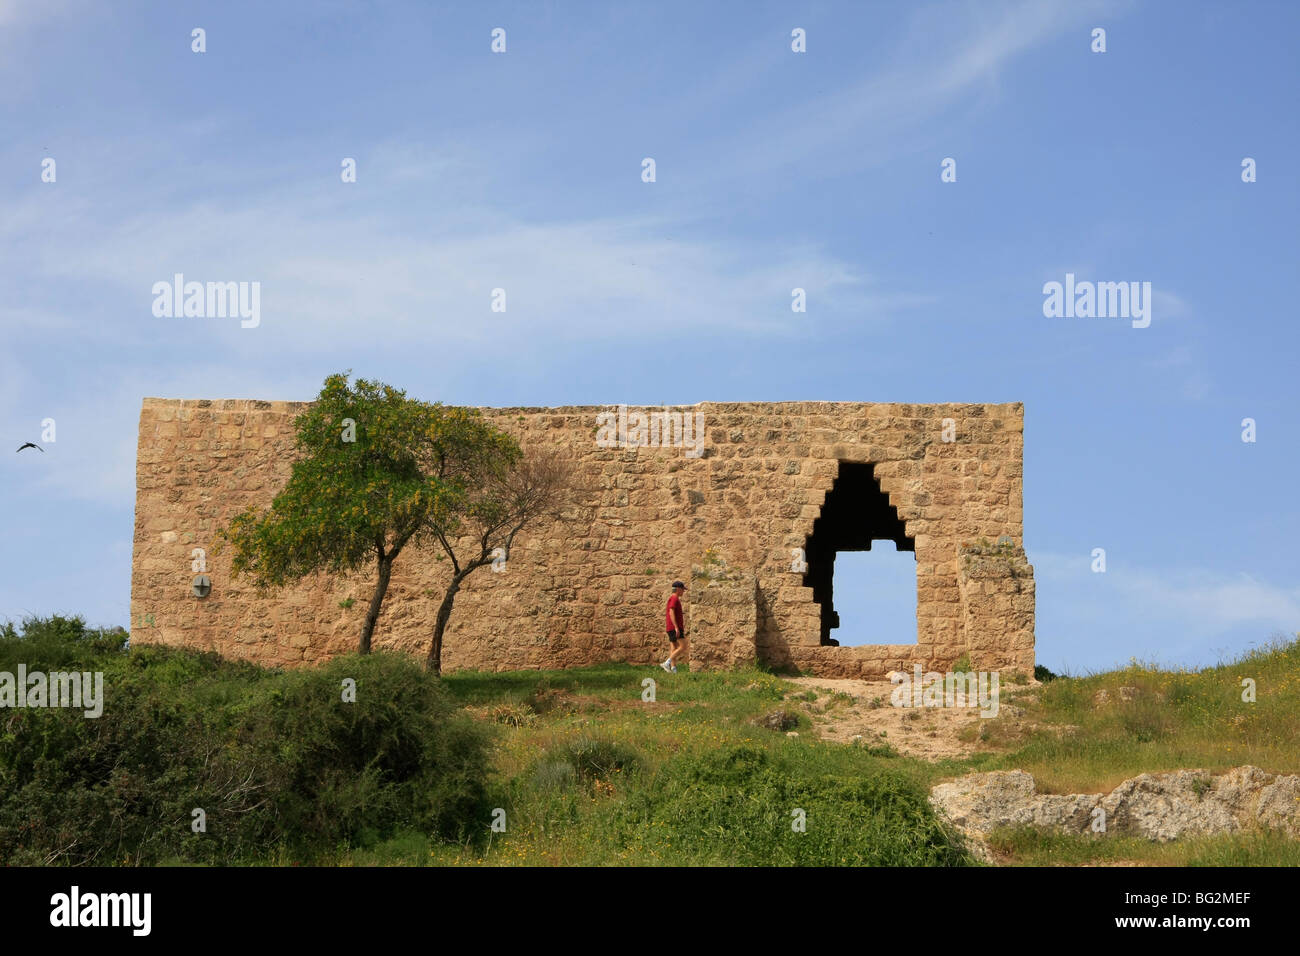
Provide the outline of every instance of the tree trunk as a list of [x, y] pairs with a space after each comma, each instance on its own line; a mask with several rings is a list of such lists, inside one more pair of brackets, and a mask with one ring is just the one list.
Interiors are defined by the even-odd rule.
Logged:
[[444, 632], [451, 613], [455, 597], [462, 582], [472, 568], [470, 568], [453, 577], [437, 613], [433, 638], [426, 665], [434, 674], [440, 676], [441, 672], [441, 657]]
[[359, 640], [358, 650], [360, 654], [369, 654], [371, 650], [371, 642], [373, 633], [389, 583], [393, 562], [392, 556], [379, 558], [378, 579], [367, 613]]

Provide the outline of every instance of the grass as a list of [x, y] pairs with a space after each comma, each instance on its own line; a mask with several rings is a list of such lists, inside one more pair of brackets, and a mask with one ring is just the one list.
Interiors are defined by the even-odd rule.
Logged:
[[[1023, 769], [1034, 776], [1041, 793], [1102, 792], [1137, 774], [1197, 768], [1217, 773], [1249, 763], [1272, 773], [1300, 773], [1300, 640], [1275, 640], [1235, 661], [1199, 670], [1168, 670], [1134, 661], [1125, 669], [1075, 678], [1058, 678], [1042, 686], [1031, 700], [1022, 695], [1015, 699], [1027, 711], [1020, 727], [1008, 721], [991, 722], [987, 730], [988, 743], [1005, 748], [1002, 754], [968, 762], [970, 769]], [[1243, 701], [1243, 678], [1255, 680], [1255, 702]], [[1121, 699], [1120, 688], [1136, 689], [1130, 700]], [[1100, 705], [1095, 699], [1103, 689], [1110, 698]]]
[[[847, 745], [818, 740], [808, 714], [833, 716], [854, 698], [796, 686], [764, 670], [667, 674], [655, 668], [612, 663], [562, 671], [452, 672], [439, 682], [457, 711], [470, 715], [490, 738], [490, 773], [483, 802], [461, 829], [462, 842], [445, 842], [403, 823], [308, 858], [282, 847], [239, 862], [261, 865], [668, 865], [972, 865], [976, 860], [926, 803], [927, 790], [938, 781], [977, 771], [1018, 768], [1032, 773], [1042, 792], [1102, 792], [1139, 773], [1200, 767], [1215, 772], [1250, 763], [1275, 773], [1300, 773], [1300, 640], [1278, 640], [1239, 659], [1198, 671], [1167, 670], [1136, 662], [1118, 671], [1076, 677], [1060, 676], [1012, 695], [1025, 714], [978, 722], [983, 751], [937, 764], [898, 754], [882, 736]], [[1300, 865], [1300, 842], [1274, 833], [1250, 832], [1162, 844], [1126, 837], [1067, 836], [1023, 829], [996, 832], [990, 842], [999, 863], [1010, 865]], [[225, 713], [249, 711], [280, 676], [246, 664], [215, 664], [203, 655], [142, 650], [120, 665], [127, 671], [145, 661], [163, 685], [183, 688], [191, 705]], [[23, 640], [21, 650], [52, 665], [94, 661], [122, 639], [109, 634], [71, 640], [54, 629]], [[797, 738], [757, 725], [762, 717], [780, 709], [801, 715]], [[1243, 677], [1254, 680], [1255, 702], [1243, 701]], [[11, 627], [0, 643], [18, 649]]]
[[[431, 842], [409, 831], [364, 850], [342, 852], [334, 862], [355, 865], [968, 865], [974, 863], [956, 835], [933, 815], [925, 800], [925, 766], [898, 760], [887, 747], [848, 747], [763, 729], [753, 721], [780, 707], [794, 686], [761, 670], [656, 676], [656, 701], [641, 699], [647, 669], [619, 663], [563, 671], [455, 672], [444, 679], [455, 700], [489, 720], [494, 708], [534, 709], [541, 700], [552, 704], [532, 721], [496, 721], [494, 804], [504, 811], [507, 830], [461, 846]], [[800, 810], [805, 824], [802, 833], [794, 827]]]
[[[658, 677], [655, 703], [640, 701], [645, 668], [609, 664], [563, 672], [455, 673], [446, 678], [455, 698], [470, 707], [508, 701], [519, 707], [557, 694], [570, 702], [531, 723], [502, 725], [496, 751], [500, 801], [511, 825], [483, 846], [434, 845], [404, 837], [342, 862], [403, 864], [524, 865], [880, 862], [858, 845], [799, 843], [785, 834], [784, 804], [808, 804], [834, 819], [834, 827], [869, 832], [873, 821], [889, 820], [892, 862], [970, 864], [955, 840], [912, 799], [903, 813], [882, 813], [893, 791], [915, 797], [937, 781], [973, 771], [1019, 767], [1032, 773], [1046, 792], [1099, 792], [1137, 773], [1198, 767], [1219, 771], [1248, 762], [1274, 772], [1300, 772], [1300, 755], [1287, 743], [1300, 738], [1300, 643], [1277, 641], [1234, 662], [1198, 671], [1171, 671], [1137, 663], [1110, 673], [1058, 678], [1015, 698], [1026, 710], [1024, 720], [988, 722], [994, 752], [934, 764], [898, 755], [886, 745], [846, 746], [819, 741], [803, 727], [799, 739], [754, 726], [753, 720], [794, 701], [818, 712], [839, 703], [840, 694], [820, 695], [758, 670]], [[1162, 844], [1126, 837], [1063, 836], [1029, 829], [996, 833], [991, 843], [1003, 865], [1297, 865], [1300, 843], [1278, 834], [1250, 832]], [[579, 771], [573, 748], [589, 740], [628, 757], [594, 774]], [[757, 761], [740, 786], [707, 761]], [[1256, 680], [1257, 701], [1241, 701], [1241, 677]], [[1107, 704], [1093, 704], [1101, 689], [1110, 695]], [[1120, 687], [1137, 689], [1130, 699], [1121, 699]]]
[[[562, 672], [453, 673], [446, 680], [455, 698], [473, 707], [509, 700], [519, 705], [559, 693], [572, 703], [531, 724], [502, 727], [495, 762], [507, 795], [501, 799], [512, 826], [485, 847], [417, 846], [398, 840], [351, 862], [542, 865], [741, 862], [733, 850], [728, 858], [684, 850], [679, 840], [701, 840], [693, 822], [644, 810], [652, 794], [679, 780], [673, 763], [690, 763], [711, 752], [757, 747], [793, 778], [818, 781], [881, 780], [920, 793], [938, 781], [974, 771], [1019, 768], [1034, 774], [1041, 792], [1102, 792], [1139, 773], [1200, 767], [1219, 772], [1248, 762], [1277, 773], [1300, 772], [1300, 646], [1299, 641], [1276, 641], [1235, 661], [1198, 671], [1168, 670], [1134, 662], [1121, 670], [1079, 677], [1057, 677], [1014, 698], [1026, 712], [1023, 720], [981, 722], [995, 751], [935, 764], [898, 755], [884, 742], [847, 746], [819, 741], [802, 726], [799, 739], [753, 726], [752, 720], [793, 701], [820, 712], [839, 703], [841, 694], [819, 695], [758, 670], [657, 677], [657, 701], [646, 705], [639, 698], [646, 669], [616, 663]], [[992, 842], [1000, 863], [1014, 865], [1297, 865], [1300, 843], [1277, 834], [1252, 832], [1158, 844], [1135, 838], [1069, 836], [1026, 830], [998, 833]], [[594, 734], [635, 750], [636, 766], [587, 783], [553, 769], [571, 740]], [[726, 832], [725, 818], [738, 808], [709, 800], [687, 806], [702, 828]], [[629, 840], [618, 807], [641, 807], [641, 832]], [[771, 864], [791, 850], [774, 837], [761, 845]], [[751, 817], [746, 826], [776, 833], [775, 815]], [[1241, 700], [1243, 676], [1256, 681], [1256, 702]], [[1131, 699], [1122, 699], [1119, 688], [1137, 688]], [[1110, 700], [1099, 706], [1093, 700], [1104, 689]], [[785, 795], [764, 790], [775, 804]], [[824, 855], [818, 862], [841, 863]]]
[[1071, 865], [1212, 866], [1300, 866], [1300, 842], [1278, 833], [1253, 832], [1187, 839], [1166, 843], [1159, 843], [1140, 838], [1053, 834], [1030, 828], [999, 830], [990, 836], [989, 845], [1011, 865], [1038, 866]]

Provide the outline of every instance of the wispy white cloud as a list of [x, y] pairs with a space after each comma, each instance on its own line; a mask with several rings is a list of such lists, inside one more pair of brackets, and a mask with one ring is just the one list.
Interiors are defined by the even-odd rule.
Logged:
[[865, 64], [862, 80], [809, 102], [801, 102], [763, 116], [743, 135], [700, 145], [711, 156], [709, 165], [715, 179], [770, 175], [783, 167], [815, 161], [820, 174], [872, 166], [916, 149], [919, 143], [933, 141], [936, 127], [950, 109], [994, 88], [1002, 70], [1020, 55], [1088, 22], [1102, 11], [1114, 9], [1115, 3], [1034, 1], [1005, 4], [943, 4], [918, 8], [909, 27], [910, 38], [897, 44], [898, 56], [884, 69]]
[[[496, 208], [457, 203], [431, 210], [428, 226], [394, 225], [363, 204], [352, 206], [306, 187], [218, 203], [197, 200], [151, 207], [114, 220], [85, 206], [65, 204], [34, 240], [19, 224], [0, 228], [0, 249], [12, 246], [25, 265], [22, 286], [63, 292], [85, 285], [112, 306], [109, 325], [98, 311], [81, 319], [91, 337], [111, 333], [127, 341], [163, 341], [187, 320], [158, 320], [151, 315], [152, 285], [179, 273], [198, 281], [258, 281], [262, 290], [262, 326], [218, 347], [262, 349], [268, 339], [292, 338], [300, 351], [335, 350], [347, 336], [391, 344], [441, 341], [492, 342], [508, 327], [512, 339], [530, 348], [575, 335], [595, 342], [639, 328], [764, 332], [779, 336], [797, 333], [790, 317], [791, 289], [801, 287], [822, 312], [850, 314], [862, 322], [920, 301], [912, 290], [895, 288], [810, 242], [738, 239], [679, 233], [663, 216], [530, 222], [511, 219]], [[30, 308], [11, 306], [0, 318], [19, 328], [42, 319]], [[397, 176], [413, 179], [421, 162], [416, 152], [396, 161]], [[490, 311], [492, 289], [506, 289], [507, 314]], [[19, 203], [15, 223], [31, 222], [36, 198]], [[436, 168], [440, 187], [455, 194], [450, 165]], [[66, 327], [70, 320], [56, 315], [51, 320]]]
[[1118, 579], [1119, 586], [1135, 603], [1167, 616], [1222, 626], [1257, 623], [1295, 630], [1300, 629], [1300, 588], [1288, 588], [1269, 584], [1243, 572], [1228, 576], [1201, 570], [1193, 570], [1164, 575], [1127, 573]]
[[[1117, 562], [1114, 554], [1108, 555], [1109, 565], [1105, 574], [1093, 573], [1090, 551], [1075, 554], [1035, 551], [1031, 555], [1039, 590], [1039, 654], [1075, 667], [1104, 668], [1133, 658], [1200, 665], [1216, 662], [1225, 652], [1230, 657], [1277, 634], [1300, 633], [1300, 587], [1275, 584], [1249, 573], [1193, 567], [1132, 568]], [[1067, 628], [1074, 633], [1091, 635], [1086, 643], [1064, 644], [1054, 639], [1056, 633]]]

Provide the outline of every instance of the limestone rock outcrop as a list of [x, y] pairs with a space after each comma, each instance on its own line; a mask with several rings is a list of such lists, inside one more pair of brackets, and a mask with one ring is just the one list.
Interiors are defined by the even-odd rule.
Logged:
[[[1242, 766], [1217, 776], [1201, 769], [1139, 775], [1123, 782], [1106, 794], [1037, 794], [1033, 776], [1020, 770], [977, 773], [932, 788], [930, 804], [971, 837], [982, 838], [998, 827], [1032, 826], [1067, 833], [1103, 832], [1109, 835], [1129, 835], [1165, 842], [1189, 836], [1229, 833], [1254, 826], [1279, 829], [1300, 837], [1300, 775], [1274, 775], [1252, 766]], [[1095, 819], [1104, 820], [1104, 831], [1093, 830]], [[1095, 813], [1096, 807], [1104, 811], [1104, 817]]]

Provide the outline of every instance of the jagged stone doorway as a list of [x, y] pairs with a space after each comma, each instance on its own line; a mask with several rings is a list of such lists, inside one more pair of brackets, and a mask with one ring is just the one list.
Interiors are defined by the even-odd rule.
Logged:
[[[899, 552], [911, 552], [915, 563], [915, 544], [874, 474], [874, 464], [840, 461], [837, 476], [805, 545], [806, 570], [803, 580], [804, 585], [813, 589], [814, 600], [820, 605], [821, 645], [834, 646], [840, 642], [830, 633], [841, 625], [834, 604], [834, 574], [836, 553], [848, 551], [871, 551], [873, 541], [892, 541]], [[916, 639], [914, 632], [908, 641], [892, 641], [887, 643], [909, 643]], [[914, 609], [916, 592], [913, 583], [912, 594]]]

